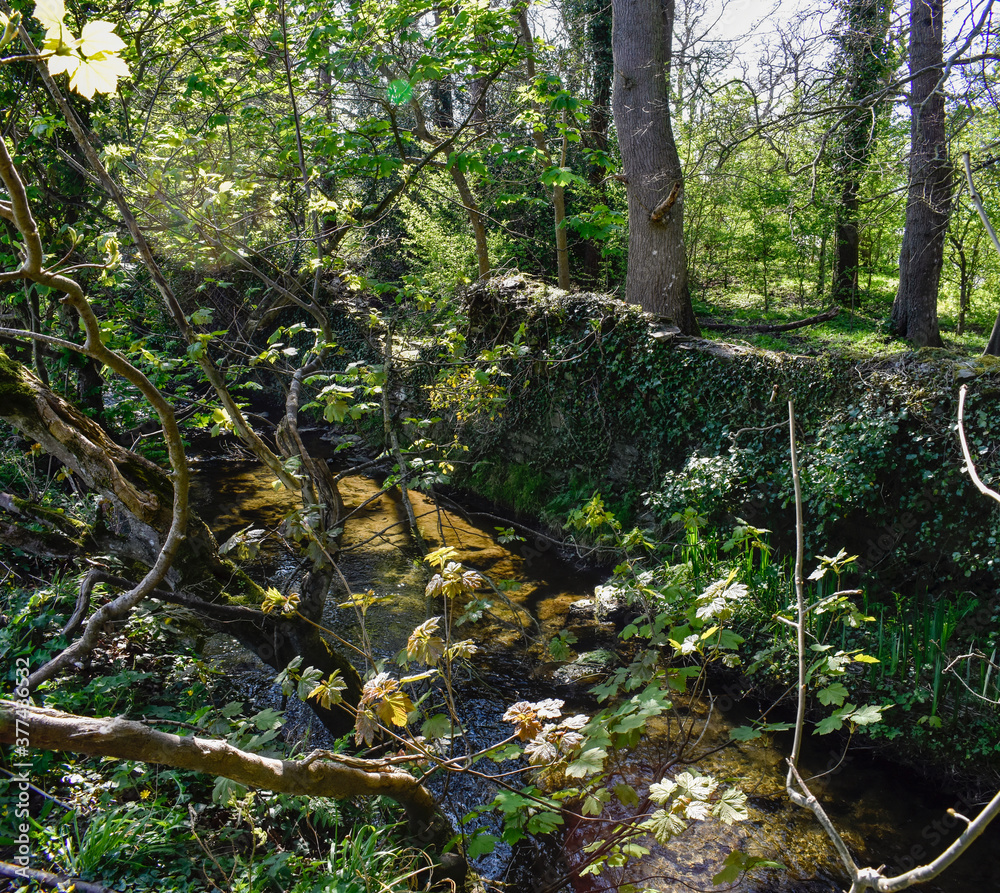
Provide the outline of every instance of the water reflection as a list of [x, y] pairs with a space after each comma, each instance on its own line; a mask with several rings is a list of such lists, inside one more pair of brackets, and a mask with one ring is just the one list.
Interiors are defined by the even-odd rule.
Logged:
[[[590, 597], [598, 578], [528, 544], [520, 555], [494, 541], [494, 520], [478, 523], [466, 513], [438, 505], [417, 493], [411, 495], [424, 537], [431, 549], [446, 544], [458, 550], [460, 560], [497, 580], [516, 580], [521, 586], [497, 599], [494, 614], [472, 631], [483, 650], [472, 675], [460, 680], [462, 720], [474, 749], [510, 733], [499, 718], [511, 701], [558, 697], [572, 701], [576, 711], [597, 710], [583, 687], [569, 683], [541, 644], [567, 625], [579, 634], [578, 650], [613, 647], [613, 630], [581, 619], [570, 610], [574, 602]], [[843, 874], [830, 845], [811, 815], [789, 803], [784, 793], [784, 759], [790, 742], [777, 735], [774, 740], [731, 744], [698, 762], [699, 769], [736, 782], [749, 794], [750, 821], [731, 828], [714, 821], [698, 822], [664, 848], [647, 841], [652, 853], [623, 874], [576, 882], [575, 890], [593, 893], [629, 883], [669, 893], [722, 889], [750, 893], [816, 893], [843, 889]], [[857, 747], [841, 762], [832, 737], [811, 740], [803, 759], [804, 774], [820, 776], [810, 783], [861, 864], [882, 864], [901, 871], [936, 855], [956, 834], [944, 811], [953, 806], [968, 816], [975, 810], [963, 801], [928, 789], [917, 776], [877, 760]], [[338, 562], [347, 584], [354, 593], [372, 591], [387, 598], [369, 609], [366, 626], [377, 660], [390, 660], [401, 650], [414, 626], [441, 609], [423, 596], [429, 573], [409, 540], [399, 499], [380, 495], [376, 481], [358, 476], [340, 482], [346, 506], [357, 510], [347, 525]], [[249, 525], [277, 532], [283, 515], [297, 506], [294, 494], [272, 488], [270, 475], [263, 469], [239, 465], [200, 473], [195, 493], [200, 511], [222, 540]], [[980, 839], [962, 861], [919, 890], [940, 893], [1000, 890], [1000, 833], [996, 828]], [[660, 719], [611, 782], [626, 781], [642, 792], [675, 753], [676, 727]], [[247, 695], [261, 706], [281, 704], [271, 671], [221, 636], [206, 644], [206, 654], [238, 671]], [[515, 890], [536, 884], [539, 867], [557, 865], [561, 854], [524, 852], [509, 866], [510, 850], [503, 849], [478, 866], [485, 877], [510, 879]], [[710, 880], [733, 847], [782, 862], [787, 867], [716, 889]], [[710, 709], [707, 701], [680, 704], [681, 718], [707, 726], [699, 747], [705, 753], [729, 741], [729, 728], [742, 723], [742, 717]], [[448, 810], [455, 819], [494, 796], [488, 784], [467, 776], [437, 781]], [[356, 611], [342, 607], [347, 592], [337, 590], [328, 601], [327, 623], [346, 639], [359, 634]], [[258, 568], [277, 586], [297, 568], [266, 542]], [[608, 825], [592, 820], [568, 828], [566, 848], [569, 853], [608, 831]], [[307, 725], [310, 711], [290, 704], [290, 722]], [[316, 745], [322, 745], [323, 731], [311, 731]]]

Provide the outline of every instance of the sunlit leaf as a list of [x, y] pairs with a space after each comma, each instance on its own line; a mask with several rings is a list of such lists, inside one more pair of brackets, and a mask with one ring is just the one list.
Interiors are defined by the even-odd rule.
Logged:
[[70, 88], [90, 100], [96, 92], [105, 93], [113, 93], [117, 88], [118, 78], [130, 76], [128, 66], [120, 57], [101, 53], [86, 59], [79, 65], [70, 80]]
[[65, 6], [63, 0], [37, 0], [33, 15], [43, 26], [47, 31], [52, 30], [60, 30], [63, 26], [63, 20], [65, 16]]
[[112, 54], [120, 52], [126, 48], [124, 40], [114, 32], [115, 25], [109, 22], [101, 20], [93, 20], [83, 26], [79, 48], [86, 57], [93, 57], [104, 54]]

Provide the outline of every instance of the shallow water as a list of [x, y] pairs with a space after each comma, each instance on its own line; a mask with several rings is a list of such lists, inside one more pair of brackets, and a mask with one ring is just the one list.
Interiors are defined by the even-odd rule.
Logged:
[[[575, 713], [597, 709], [584, 687], [560, 681], [559, 665], [549, 661], [541, 643], [566, 626], [579, 635], [578, 651], [614, 646], [614, 630], [570, 614], [570, 604], [591, 596], [600, 575], [559, 559], [542, 538], [508, 548], [495, 542], [494, 526], [504, 523], [411, 494], [429, 548], [445, 544], [457, 549], [461, 561], [496, 580], [519, 580], [521, 587], [497, 602], [494, 618], [469, 632], [481, 644], [474, 676], [462, 682], [461, 719], [475, 749], [510, 734], [500, 715], [512, 701], [559, 697], [571, 702]], [[784, 761], [791, 739], [785, 733], [767, 741], [731, 744], [697, 762], [699, 770], [736, 781], [749, 795], [750, 821], [728, 828], [714, 821], [695, 823], [665, 848], [652, 844], [652, 853], [619, 876], [609, 871], [598, 881], [579, 880], [574, 889], [591, 893], [630, 883], [665, 892], [725, 889], [746, 893], [808, 893], [843, 889], [843, 874], [831, 845], [810, 814], [789, 803], [784, 792]], [[820, 776], [810, 783], [860, 864], [883, 864], [902, 871], [937, 854], [958, 833], [947, 809], [971, 816], [975, 807], [958, 796], [929, 788], [918, 776], [854, 748], [844, 757], [833, 738], [809, 740], [803, 759], [804, 775]], [[376, 660], [389, 660], [404, 647], [412, 627], [439, 611], [423, 594], [429, 571], [419, 561], [403, 522], [405, 515], [398, 499], [382, 496], [359, 511], [347, 523], [337, 563], [353, 593], [372, 591], [387, 598], [369, 608], [365, 624]], [[200, 511], [222, 541], [247, 525], [276, 532], [285, 513], [295, 508], [294, 494], [272, 489], [270, 474], [254, 466], [211, 464], [199, 472], [196, 495]], [[933, 893], [1000, 892], [1000, 828], [994, 828], [941, 877], [916, 889]], [[238, 673], [246, 695], [261, 707], [281, 705], [271, 671], [220, 635], [206, 644], [205, 654]], [[476, 866], [486, 878], [507, 879], [515, 890], [537, 888], [538, 878], [568, 855], [520, 847], [515, 858], [503, 847]], [[658, 779], [659, 767], [676, 752], [677, 724], [658, 719], [619, 775], [638, 789]], [[705, 730], [698, 747], [703, 754], [729, 741], [729, 729], [745, 721], [738, 704], [725, 714], [700, 701], [677, 706], [677, 720]], [[733, 847], [784, 863], [786, 870], [766, 872], [724, 888], [713, 888], [711, 879]], [[452, 778], [440, 789], [447, 810], [455, 819], [494, 796], [489, 784], [468, 776]], [[280, 587], [295, 570], [272, 536], [264, 539], [254, 571]], [[346, 606], [343, 586], [330, 597], [325, 621], [341, 636], [357, 642], [360, 626], [356, 610]], [[378, 485], [367, 477], [348, 477], [340, 484], [347, 507], [360, 506], [378, 492]], [[608, 831], [593, 819], [584, 827], [567, 830], [566, 853]], [[310, 723], [311, 711], [293, 703], [288, 711], [290, 731], [301, 735]], [[325, 731], [312, 729], [312, 745], [322, 745]]]

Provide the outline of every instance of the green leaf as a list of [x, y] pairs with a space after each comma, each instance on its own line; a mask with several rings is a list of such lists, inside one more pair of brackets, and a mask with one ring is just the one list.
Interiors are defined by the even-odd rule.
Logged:
[[545, 834], [553, 832], [558, 826], [564, 823], [563, 817], [559, 813], [553, 812], [540, 812], [530, 818], [527, 824], [527, 831], [532, 834]]
[[731, 884], [737, 881], [743, 873], [762, 867], [782, 869], [786, 868], [783, 864], [775, 861], [749, 855], [739, 851], [733, 851], [727, 857], [723, 865], [723, 869], [712, 878], [712, 883], [716, 885]]
[[826, 706], [834, 705], [839, 707], [843, 705], [849, 695], [848, 691], [841, 683], [836, 682], [819, 691], [818, 694], [819, 701]]
[[851, 704], [847, 704], [817, 724], [816, 730], [818, 734], [826, 734], [841, 729], [844, 724], [845, 717], [855, 710], [855, 705]]
[[541, 182], [545, 185], [550, 187], [555, 186], [567, 186], [573, 184], [585, 185], [585, 181], [568, 167], [551, 167], [542, 173], [541, 178]]
[[387, 90], [387, 100], [394, 105], [398, 105], [409, 102], [413, 93], [412, 85], [407, 80], [397, 79], [389, 83]]
[[746, 795], [743, 791], [736, 788], [728, 788], [723, 790], [712, 809], [712, 814], [721, 820], [724, 824], [729, 825], [748, 820], [749, 816]]
[[754, 740], [762, 736], [762, 730], [749, 726], [739, 726], [730, 730], [730, 739], [744, 742]]
[[684, 819], [663, 809], [657, 809], [649, 819], [642, 823], [641, 827], [650, 832], [659, 843], [664, 845], [670, 841], [672, 837], [684, 831], [688, 825]]
[[882, 721], [882, 706], [866, 705], [851, 713], [848, 717], [850, 721], [858, 725], [866, 725], [876, 723]]
[[639, 801], [638, 794], [631, 785], [623, 783], [615, 784], [613, 789], [618, 799], [624, 806], [629, 807], [637, 805]]
[[435, 739], [451, 737], [452, 733], [452, 723], [449, 717], [444, 714], [437, 714], [424, 722], [421, 728], [421, 734], [428, 739]]
[[467, 858], [474, 859], [480, 856], [489, 855], [494, 851], [496, 844], [501, 839], [494, 835], [481, 831], [477, 831], [473, 836], [468, 839], [466, 850], [466, 854]]
[[582, 752], [566, 769], [565, 774], [571, 778], [581, 778], [598, 773], [603, 770], [607, 752], [602, 748], [592, 747]]

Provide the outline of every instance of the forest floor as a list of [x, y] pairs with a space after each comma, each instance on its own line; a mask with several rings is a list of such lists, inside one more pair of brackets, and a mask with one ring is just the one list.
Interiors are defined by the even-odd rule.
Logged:
[[[706, 331], [705, 335], [764, 349], [801, 354], [835, 353], [864, 359], [899, 352], [907, 346], [889, 333], [888, 320], [894, 294], [888, 279], [874, 283], [871, 290], [860, 292], [855, 306], [842, 306], [839, 314], [830, 321], [783, 333], [715, 332]], [[803, 295], [795, 283], [786, 282], [772, 290], [766, 303], [762, 294], [739, 288], [725, 287], [723, 283], [713, 283], [694, 292], [694, 309], [701, 323], [723, 323], [745, 326], [788, 323], [814, 316], [828, 309], [830, 305], [818, 302], [813, 294]], [[967, 311], [963, 335], [956, 334], [959, 315], [958, 299], [943, 294], [939, 306], [939, 320], [945, 349], [963, 356], [978, 356], [986, 345], [995, 317], [996, 307], [974, 306]]]

